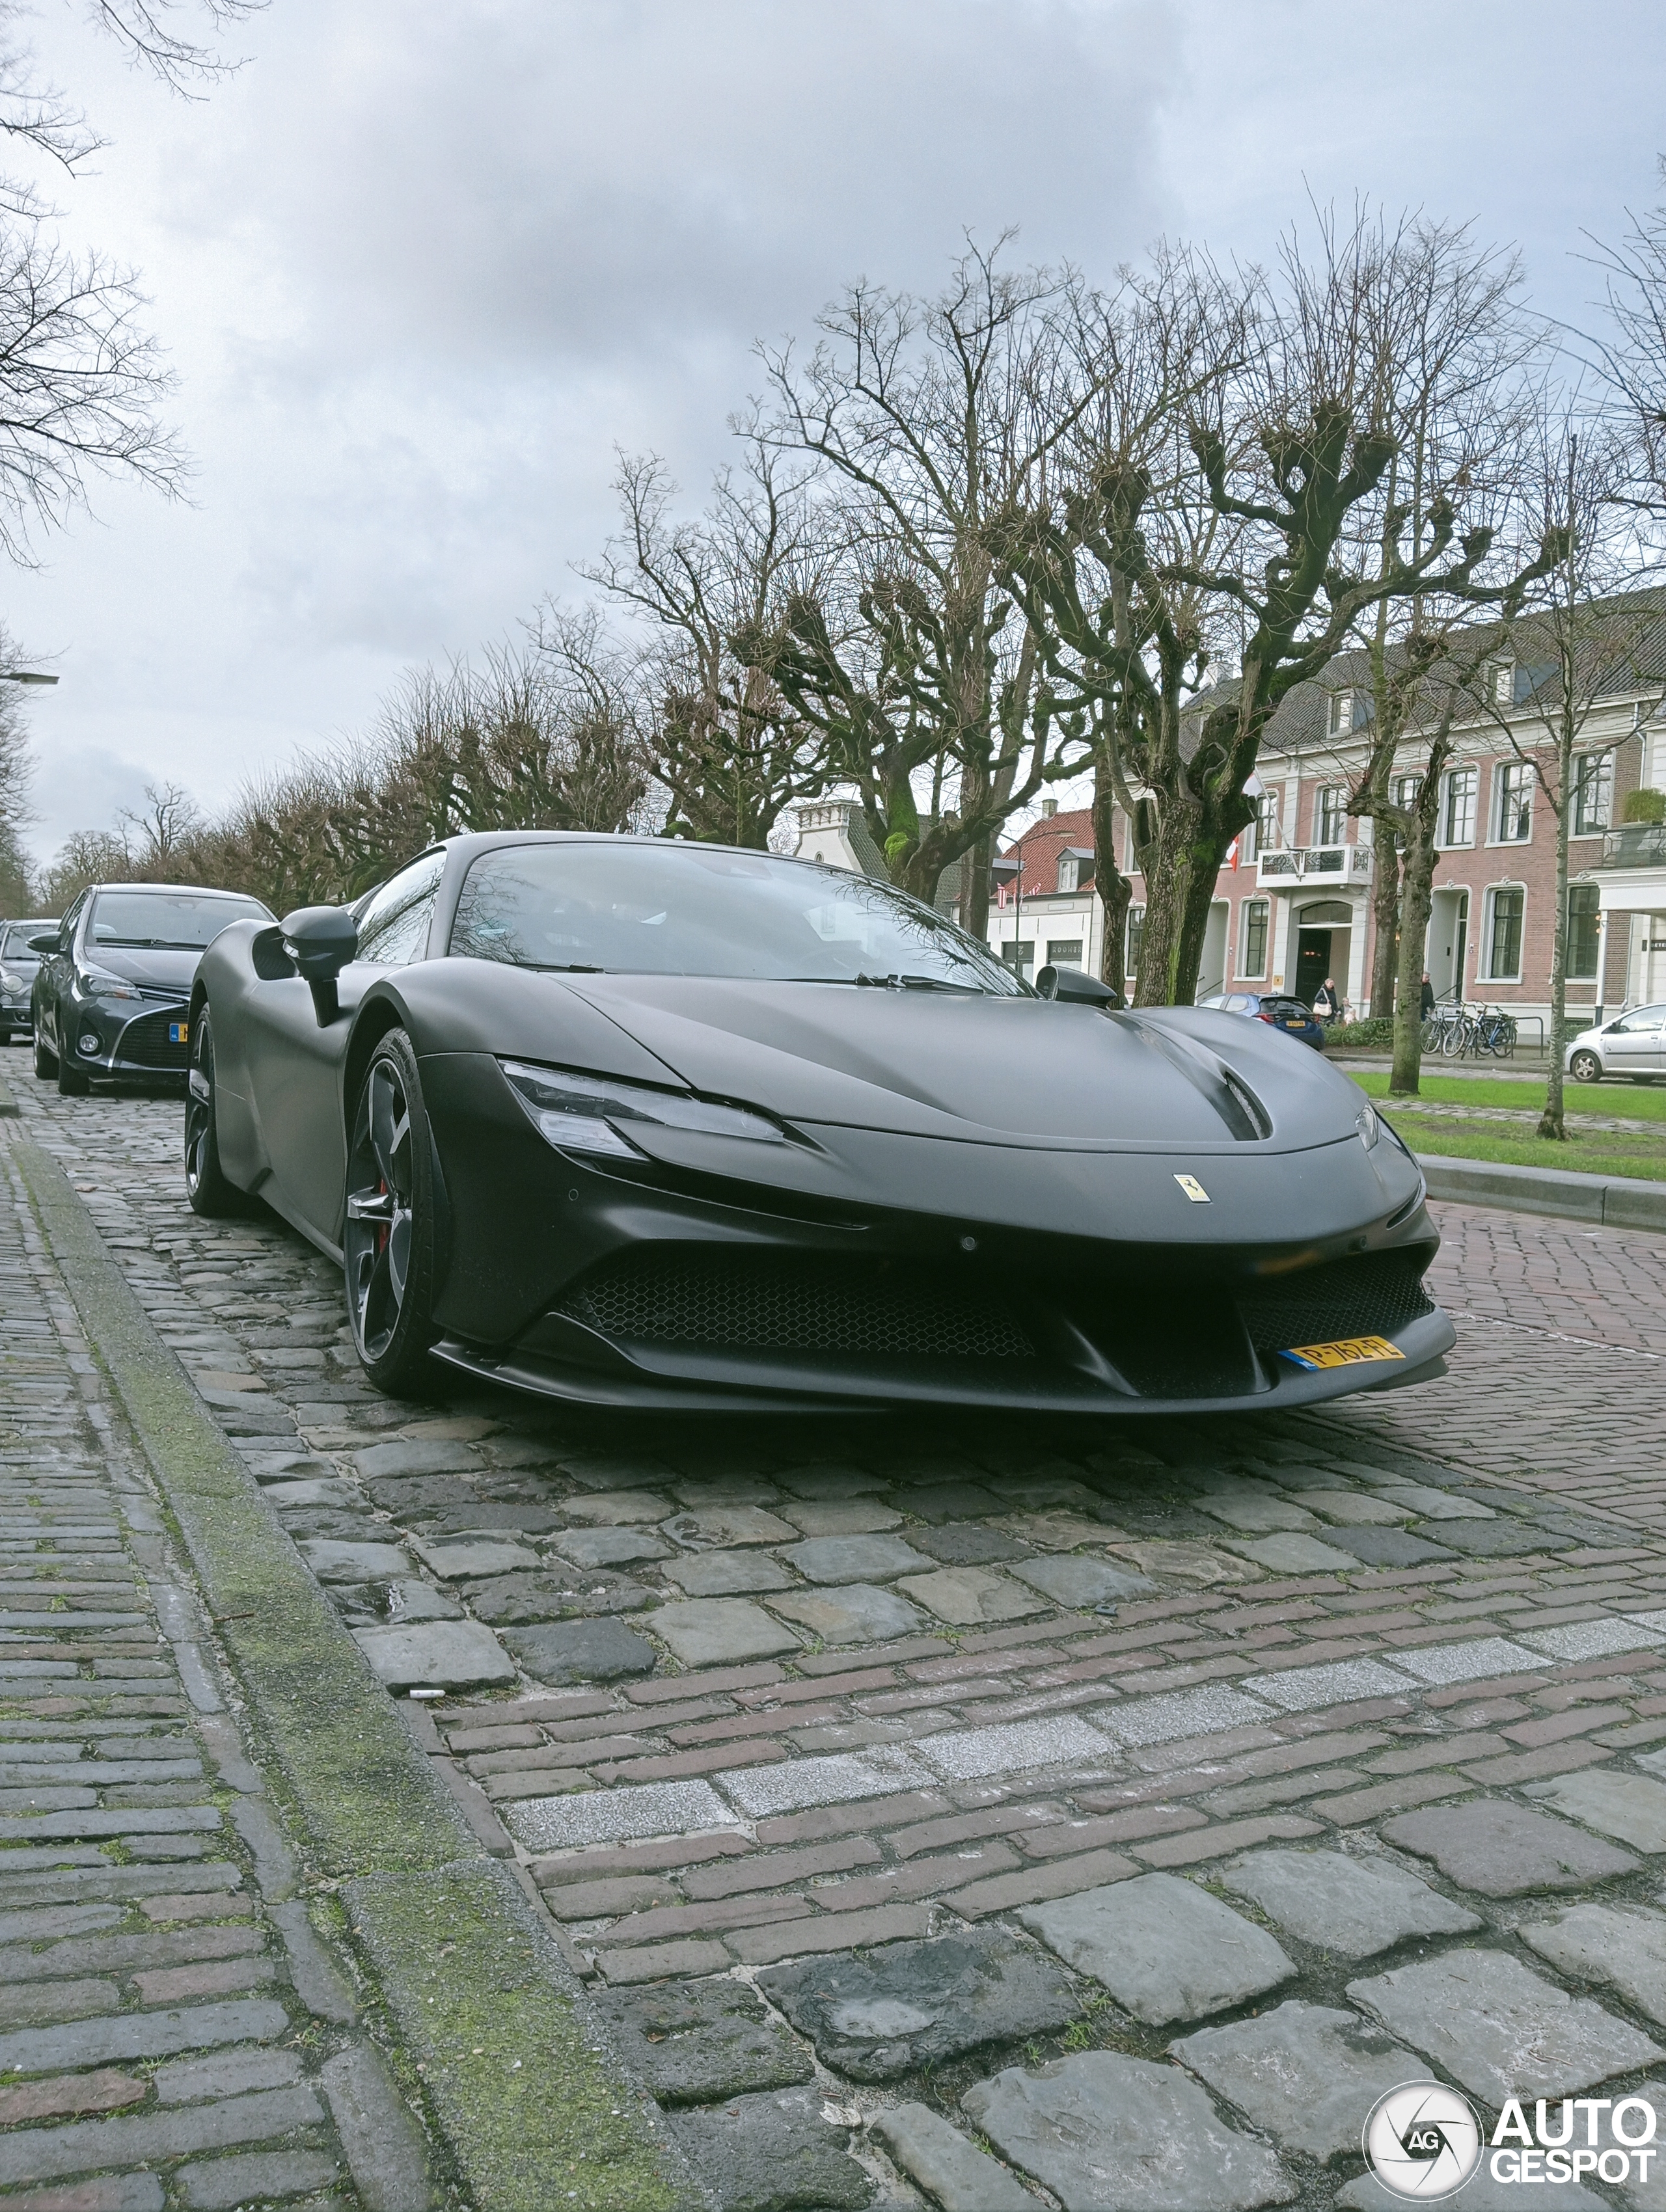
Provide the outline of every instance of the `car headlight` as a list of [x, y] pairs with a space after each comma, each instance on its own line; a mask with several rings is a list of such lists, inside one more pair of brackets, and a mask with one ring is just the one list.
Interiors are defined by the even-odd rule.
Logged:
[[76, 986], [83, 996], [118, 1001], [139, 1001], [143, 994], [129, 981], [107, 971], [90, 968], [76, 973]]
[[623, 1131], [633, 1121], [771, 1143], [786, 1142], [786, 1133], [774, 1120], [753, 1109], [579, 1071], [502, 1061], [505, 1076], [544, 1138], [561, 1149], [637, 1160], [644, 1156]]
[[1375, 1147], [1382, 1133], [1383, 1125], [1372, 1107], [1368, 1103], [1362, 1109], [1356, 1120], [1356, 1128], [1363, 1146], [1368, 1152]]
[[20, 992], [26, 987], [25, 979], [21, 974], [0, 966], [0, 988], [10, 992]]

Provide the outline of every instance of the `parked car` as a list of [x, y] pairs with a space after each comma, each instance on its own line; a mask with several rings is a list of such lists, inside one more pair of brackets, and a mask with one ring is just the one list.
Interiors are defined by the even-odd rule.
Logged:
[[244, 920], [270, 926], [274, 919], [260, 901], [240, 895], [193, 886], [118, 884], [85, 889], [50, 935], [44, 930], [33, 942], [40, 962], [30, 993], [35, 1074], [43, 1079], [56, 1076], [60, 1093], [83, 1096], [92, 1075], [185, 1078], [189, 1049], [188, 1009], [193, 975], [204, 952], [227, 926]]
[[1577, 1036], [1566, 1048], [1564, 1069], [1578, 1082], [1593, 1084], [1610, 1076], [1648, 1084], [1666, 1073], [1666, 1003], [1623, 1011], [1610, 1019]]
[[31, 991], [40, 959], [31, 941], [37, 936], [58, 932], [58, 921], [49, 917], [0, 923], [0, 1046], [9, 1045], [15, 1037], [29, 1034], [32, 1024]]
[[690, 842], [575, 832], [461, 835], [420, 856], [354, 908], [301, 908], [276, 927], [237, 921], [205, 953], [192, 996], [185, 1186], [197, 1212], [234, 1213], [257, 1193], [342, 1267], [352, 1339], [369, 1381], [397, 1396], [422, 1387], [430, 1362], [554, 1401], [601, 1407], [811, 1413], [953, 1404], [1128, 1416], [1170, 1407], [1267, 1411], [1438, 1374], [1455, 1333], [1422, 1285], [1437, 1242], [1416, 1162], [1341, 1073], [1243, 1021], [1195, 1006], [1123, 1010], [1115, 992], [1077, 969], [1045, 969], [1032, 990], [979, 941], [888, 884], [817, 862]]
[[1299, 999], [1291, 995], [1234, 993], [1213, 994], [1198, 1002], [1204, 1006], [1259, 1019], [1322, 1052], [1326, 1032], [1309, 1006]]

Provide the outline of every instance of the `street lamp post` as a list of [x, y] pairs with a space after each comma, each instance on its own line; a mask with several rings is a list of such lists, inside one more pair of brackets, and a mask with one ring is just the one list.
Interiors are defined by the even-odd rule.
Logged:
[[56, 685], [60, 679], [55, 675], [29, 671], [0, 671], [0, 681], [9, 681], [26, 685]]

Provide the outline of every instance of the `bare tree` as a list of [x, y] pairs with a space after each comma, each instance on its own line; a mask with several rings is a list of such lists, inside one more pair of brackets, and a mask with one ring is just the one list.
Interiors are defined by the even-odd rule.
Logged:
[[[836, 552], [824, 514], [778, 453], [752, 439], [742, 469], [720, 473], [708, 511], [697, 522], [674, 524], [669, 517], [676, 488], [658, 457], [622, 458], [617, 485], [625, 530], [583, 574], [617, 605], [648, 620], [653, 629], [627, 680], [639, 703], [651, 774], [669, 796], [665, 834], [763, 848], [785, 806], [827, 788], [825, 735], [791, 705], [758, 659], [758, 643], [776, 632], [790, 604], [820, 605]], [[534, 631], [542, 646], [561, 658], [572, 643], [572, 618], [546, 602]], [[611, 661], [617, 681], [627, 681], [623, 647]]]
[[[76, 256], [52, 233], [52, 206], [29, 170], [14, 163], [0, 173], [0, 551], [15, 562], [30, 564], [32, 533], [60, 526], [88, 501], [91, 479], [114, 475], [176, 494], [185, 479], [182, 453], [160, 413], [173, 382], [141, 319], [145, 303], [134, 275], [97, 252]], [[42, 76], [23, 27], [28, 11], [15, 0], [0, 0], [0, 133], [16, 158], [73, 180], [104, 143], [70, 97]], [[177, 27], [186, 14], [221, 30], [249, 15], [263, 0], [91, 0], [90, 18], [129, 58], [175, 92], [186, 95], [235, 66]]]
[[976, 933], [984, 927], [989, 847], [999, 827], [1052, 782], [1085, 763], [1086, 750], [1040, 684], [1036, 644], [994, 566], [988, 527], [1068, 430], [1087, 395], [1069, 386], [1074, 367], [1055, 314], [1067, 280], [1044, 270], [1008, 274], [997, 265], [1003, 240], [991, 251], [969, 247], [944, 292], [930, 301], [855, 284], [819, 319], [824, 341], [802, 365], [789, 349], [764, 356], [777, 406], [761, 434], [775, 446], [814, 455], [834, 483], [850, 550], [833, 591], [793, 596], [772, 630], [748, 638], [742, 650], [826, 741], [831, 775], [854, 787], [893, 881], [930, 900], [950, 865], [970, 854], [970, 881], [962, 919]]
[[[1666, 590], [1642, 587], [1627, 489], [1635, 477], [1635, 445], [1625, 431], [1581, 413], [1577, 394], [1549, 396], [1537, 420], [1534, 466], [1523, 501], [1527, 532], [1557, 545], [1530, 610], [1500, 630], [1495, 652], [1468, 686], [1474, 705], [1528, 768], [1555, 825], [1555, 873], [1548, 1079], [1539, 1135], [1565, 1140], [1564, 1089], [1568, 939], [1569, 844], [1576, 811], [1611, 785], [1614, 750], [1636, 734], [1666, 696], [1657, 672], [1660, 642], [1666, 631]], [[1587, 732], [1594, 712], [1617, 696], [1632, 695], [1638, 708], [1632, 726], [1603, 738]]]
[[124, 840], [115, 831], [73, 832], [46, 871], [40, 885], [39, 903], [48, 915], [61, 915], [82, 889], [94, 883], [127, 880], [131, 873], [131, 855]]

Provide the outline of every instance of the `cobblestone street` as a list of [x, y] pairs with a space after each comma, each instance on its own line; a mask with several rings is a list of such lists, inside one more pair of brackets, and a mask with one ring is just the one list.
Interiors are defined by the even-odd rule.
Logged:
[[[1395, 2202], [1362, 2171], [1360, 2124], [1383, 2090], [1434, 2073], [1495, 2115], [1505, 2099], [1666, 2097], [1666, 1483], [1651, 1418], [1666, 1367], [1666, 1284], [1649, 1237], [1444, 1204], [1434, 1287], [1461, 1332], [1447, 1379], [1295, 1417], [1134, 1423], [631, 1421], [575, 1415], [436, 1377], [435, 1403], [392, 1404], [362, 1384], [344, 1323], [338, 1272], [271, 1215], [210, 1224], [185, 1206], [175, 1100], [58, 1098], [11, 1056], [0, 1069], [21, 1111], [1, 1127], [59, 1163], [115, 1261], [442, 1778], [477, 1847], [514, 1869], [630, 2078], [655, 2098], [675, 2152], [722, 2212], [839, 2207], [1374, 2208]], [[399, 2035], [385, 2033], [301, 1826], [286, 1834], [239, 1719], [239, 1686], [14, 1173], [0, 1219], [5, 1304], [0, 1814], [1, 2203], [70, 2208], [423, 2205], [453, 2191], [436, 2110]], [[1532, 2205], [1666, 2208], [1666, 2176], [1631, 2170], [1529, 2191]], [[1483, 2167], [1462, 2200], [1477, 2211], [1517, 2198]], [[506, 2203], [558, 2204], [580, 2186], [549, 2177]], [[595, 2181], [583, 2202], [648, 2203]]]

